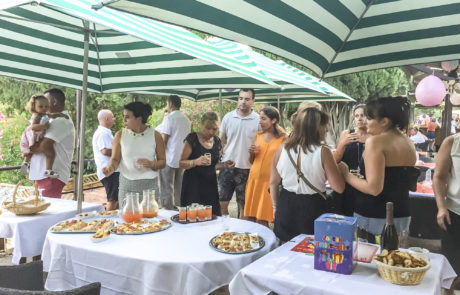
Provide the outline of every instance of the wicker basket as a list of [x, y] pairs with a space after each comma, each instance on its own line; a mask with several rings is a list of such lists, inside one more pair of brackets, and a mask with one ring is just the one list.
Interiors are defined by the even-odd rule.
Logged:
[[385, 280], [394, 284], [403, 285], [416, 285], [421, 283], [427, 271], [430, 267], [430, 264], [427, 260], [427, 265], [423, 267], [414, 268], [410, 268], [391, 266], [379, 261], [374, 259], [381, 277]]
[[4, 202], [2, 206], [4, 209], [8, 210], [18, 215], [33, 215], [46, 209], [50, 206], [50, 203], [38, 198], [37, 189], [35, 192], [35, 199], [27, 200], [29, 201], [17, 203], [16, 200], [16, 194], [17, 196], [19, 186], [23, 183], [30, 180], [25, 179], [18, 182], [14, 190], [11, 202]]

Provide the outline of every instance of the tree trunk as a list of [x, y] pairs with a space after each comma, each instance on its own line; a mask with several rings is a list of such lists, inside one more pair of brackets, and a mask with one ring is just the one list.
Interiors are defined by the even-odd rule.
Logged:
[[350, 128], [352, 121], [351, 115], [353, 104], [348, 102], [325, 102], [321, 104], [324, 112], [325, 112], [330, 116], [328, 132], [326, 136], [326, 143], [335, 147], [338, 139], [342, 131], [346, 129]]

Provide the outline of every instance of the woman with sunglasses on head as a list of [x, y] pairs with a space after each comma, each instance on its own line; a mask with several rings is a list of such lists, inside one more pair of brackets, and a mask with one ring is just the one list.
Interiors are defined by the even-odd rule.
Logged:
[[418, 173], [415, 167], [416, 157], [415, 147], [406, 135], [409, 121], [410, 104], [406, 98], [400, 97], [386, 97], [371, 101], [366, 104], [368, 134], [373, 135], [366, 140], [366, 146], [360, 166], [363, 179], [349, 172], [348, 166], [342, 161], [339, 166], [346, 182], [362, 193], [355, 195], [355, 211], [354, 216], [358, 218], [358, 234], [371, 242], [378, 242], [383, 227], [385, 223], [386, 209], [386, 202], [394, 202], [394, 219], [398, 234], [405, 236], [408, 232], [410, 223], [409, 200], [409, 188], [416, 184]]

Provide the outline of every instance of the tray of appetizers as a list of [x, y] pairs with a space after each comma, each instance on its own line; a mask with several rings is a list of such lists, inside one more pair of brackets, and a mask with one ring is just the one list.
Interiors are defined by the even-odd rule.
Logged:
[[139, 235], [153, 233], [165, 230], [171, 227], [171, 223], [164, 219], [158, 219], [150, 220], [142, 219], [141, 221], [125, 223], [118, 224], [111, 229], [111, 232], [118, 235]]
[[212, 238], [209, 243], [210, 246], [217, 251], [224, 253], [231, 254], [242, 254], [249, 253], [257, 251], [261, 249], [265, 246], [265, 242], [263, 238], [256, 233], [242, 232], [224, 232]]
[[114, 225], [114, 221], [109, 219], [94, 219], [90, 220], [74, 219], [70, 219], [58, 223], [51, 227], [51, 232], [54, 233], [66, 234], [83, 233], [95, 233], [101, 229], [106, 230], [110, 230]]

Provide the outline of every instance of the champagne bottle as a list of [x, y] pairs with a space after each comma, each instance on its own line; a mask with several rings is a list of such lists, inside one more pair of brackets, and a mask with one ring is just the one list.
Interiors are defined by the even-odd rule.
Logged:
[[381, 245], [381, 250], [387, 249], [388, 251], [393, 250], [397, 250], [398, 248], [398, 236], [395, 225], [394, 226], [393, 211], [393, 203], [391, 202], [387, 202], [386, 205], [386, 223], [383, 228], [380, 241]]

